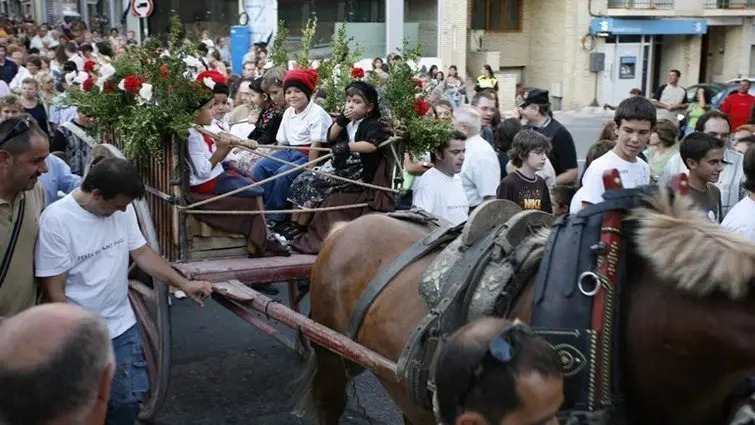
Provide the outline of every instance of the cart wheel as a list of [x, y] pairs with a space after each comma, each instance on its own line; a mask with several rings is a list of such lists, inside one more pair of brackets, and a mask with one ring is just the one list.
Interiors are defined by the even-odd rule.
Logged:
[[[148, 424], [156, 415], [164, 403], [169, 383], [171, 356], [171, 329], [168, 287], [162, 282], [156, 281], [144, 272], [136, 268], [129, 275], [129, 299], [142, 332], [144, 343], [144, 352], [147, 362], [150, 388], [143, 401], [139, 419]], [[146, 199], [132, 202], [142, 232], [149, 246], [157, 252], [161, 252], [157, 236]], [[86, 173], [94, 160], [105, 158], [126, 158], [116, 147], [108, 144], [101, 144], [94, 147], [87, 162]]]

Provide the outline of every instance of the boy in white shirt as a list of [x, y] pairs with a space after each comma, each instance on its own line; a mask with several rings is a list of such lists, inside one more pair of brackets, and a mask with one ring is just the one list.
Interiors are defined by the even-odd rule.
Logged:
[[[298, 146], [302, 149], [281, 149], [272, 156], [299, 166], [317, 158], [318, 152], [307, 148], [318, 147], [327, 140], [327, 132], [332, 122], [330, 115], [320, 106], [311, 100], [317, 81], [317, 72], [311, 69], [289, 71], [282, 82], [288, 107], [284, 113], [276, 138], [278, 143], [282, 145]], [[264, 185], [264, 206], [266, 210], [283, 210], [287, 206], [289, 190], [296, 177], [305, 170], [300, 170], [279, 177]], [[256, 163], [252, 171], [253, 177], [257, 182], [283, 173], [295, 167], [264, 157]], [[272, 222], [279, 224], [285, 223], [285, 216], [281, 214], [271, 214], [265, 216]]]
[[722, 223], [722, 226], [743, 236], [755, 244], [755, 148], [751, 148], [745, 153], [743, 166], [746, 179], [743, 184], [744, 188], [748, 191], [748, 195], [738, 202], [725, 217]]
[[453, 134], [452, 138], [436, 148], [436, 152], [431, 155], [431, 160], [434, 166], [424, 173], [418, 180], [413, 192], [413, 205], [435, 215], [444, 218], [456, 226], [468, 220], [469, 205], [459, 173], [460, 173], [465, 159], [465, 146], [466, 136], [458, 131]]
[[614, 119], [617, 126], [616, 132], [618, 137], [613, 149], [592, 162], [583, 177], [582, 198], [582, 208], [602, 202], [605, 189], [603, 182], [603, 175], [607, 170], [618, 169], [624, 189], [650, 184], [651, 173], [648, 164], [637, 157], [647, 145], [656, 122], [656, 110], [652, 103], [645, 98], [639, 97], [625, 99], [619, 104]]

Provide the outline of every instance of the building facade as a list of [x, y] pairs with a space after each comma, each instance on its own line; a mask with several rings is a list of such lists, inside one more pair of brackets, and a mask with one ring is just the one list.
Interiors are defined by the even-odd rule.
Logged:
[[503, 107], [512, 107], [516, 84], [550, 90], [554, 108], [568, 109], [619, 102], [634, 87], [651, 94], [664, 82], [669, 69], [679, 69], [682, 74], [682, 84], [687, 86], [701, 82], [722, 82], [755, 74], [755, 0], [373, 0], [238, 0], [238, 13], [246, 13], [251, 31], [264, 27], [254, 41], [267, 39], [273, 31], [270, 21], [285, 20], [290, 30], [289, 48], [296, 49], [302, 28], [310, 17], [317, 16], [318, 24], [313, 55], [327, 56], [329, 39], [340, 24], [345, 22], [349, 35], [360, 45], [364, 59], [383, 57], [401, 47], [403, 40], [422, 45], [423, 65], [437, 64], [442, 70], [455, 64], [461, 73], [472, 79], [479, 75], [482, 66], [489, 64], [502, 82], [500, 97]]

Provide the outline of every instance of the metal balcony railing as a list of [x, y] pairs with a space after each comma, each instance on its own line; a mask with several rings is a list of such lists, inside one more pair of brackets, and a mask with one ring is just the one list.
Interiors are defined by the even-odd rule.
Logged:
[[755, 0], [704, 0], [704, 7], [707, 9], [755, 9]]
[[608, 8], [615, 9], [647, 9], [670, 10], [674, 9], [674, 0], [608, 0]]

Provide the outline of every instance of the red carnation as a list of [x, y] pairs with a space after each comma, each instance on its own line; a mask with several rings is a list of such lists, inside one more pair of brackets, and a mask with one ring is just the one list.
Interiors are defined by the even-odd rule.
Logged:
[[93, 88], [95, 84], [94, 79], [90, 76], [87, 80], [86, 79], [82, 85], [82, 89], [85, 91], [89, 91]]
[[89, 60], [85, 62], [84, 67], [84, 71], [90, 73], [95, 72], [95, 68], [96, 64], [94, 61], [90, 60]]
[[416, 85], [419, 89], [423, 89], [424, 87], [424, 83], [423, 81], [418, 79], [417, 81], [416, 79]]
[[161, 75], [162, 79], [168, 79], [169, 77], [169, 69], [167, 65], [165, 64], [163, 64], [160, 68]]
[[365, 73], [364, 69], [357, 67], [351, 69], [351, 77], [354, 79], [360, 79], [365, 77]]
[[142, 86], [143, 82], [140, 78], [134, 75], [130, 75], [124, 78], [124, 89], [126, 92], [137, 93], [139, 92]]
[[430, 105], [425, 100], [421, 99], [417, 99], [414, 103], [414, 109], [418, 116], [423, 117], [429, 113], [430, 109]]

